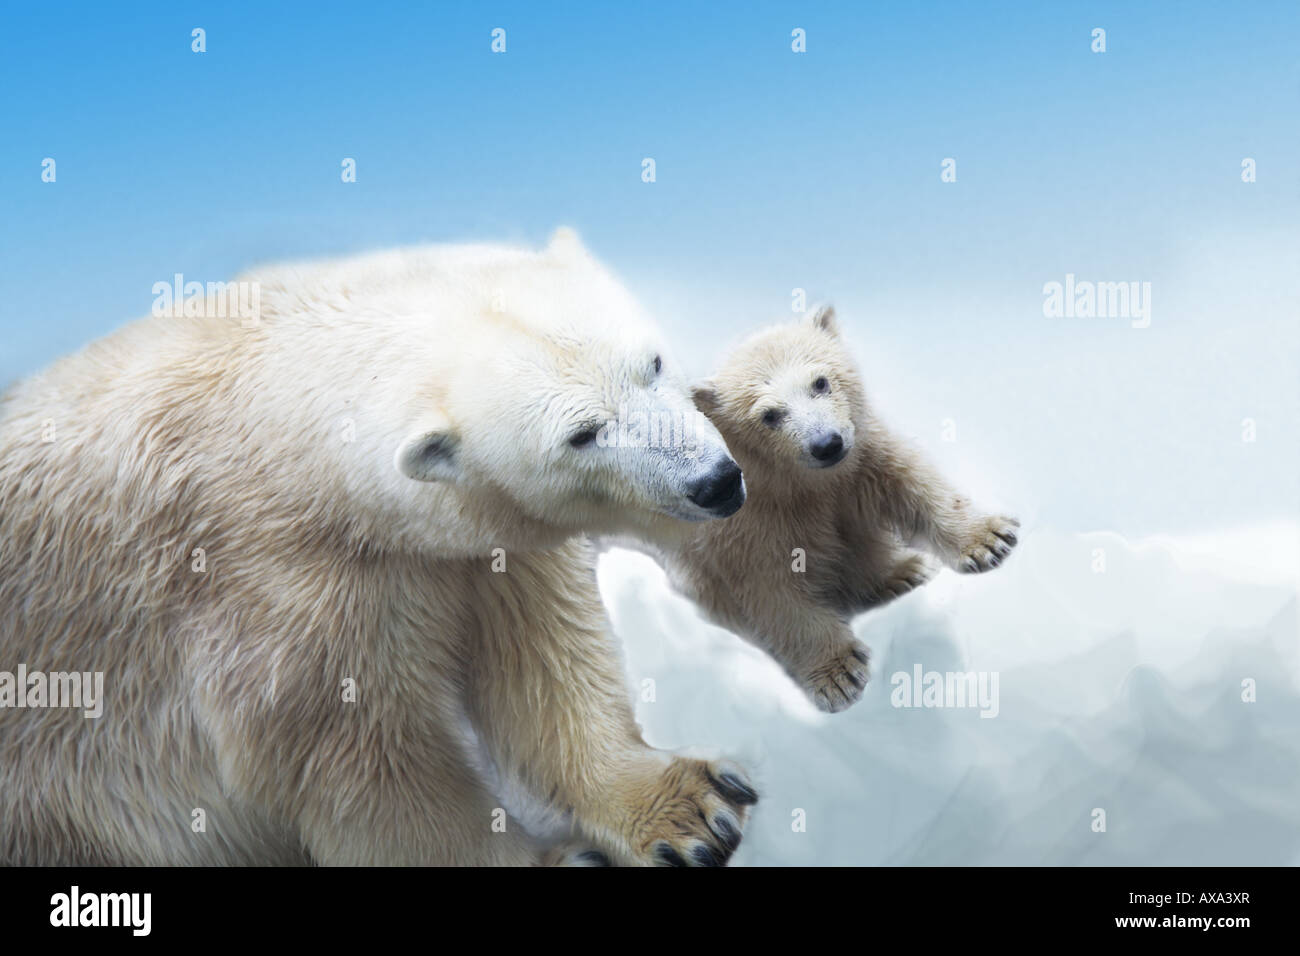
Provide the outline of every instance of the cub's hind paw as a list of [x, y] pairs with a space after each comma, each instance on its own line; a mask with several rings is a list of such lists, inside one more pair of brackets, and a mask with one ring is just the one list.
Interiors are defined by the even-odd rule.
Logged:
[[805, 692], [820, 710], [830, 713], [840, 712], [851, 706], [861, 698], [869, 677], [869, 649], [856, 639], [828, 660], [816, 665], [808, 671], [801, 682]]

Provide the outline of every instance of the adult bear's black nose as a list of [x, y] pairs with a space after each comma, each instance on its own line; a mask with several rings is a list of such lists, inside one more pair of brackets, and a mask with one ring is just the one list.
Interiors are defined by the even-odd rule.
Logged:
[[745, 496], [741, 470], [735, 462], [728, 458], [692, 485], [687, 497], [693, 504], [720, 517], [726, 517], [736, 512], [744, 502]]
[[840, 432], [823, 432], [810, 443], [809, 451], [814, 459], [829, 464], [836, 462], [842, 454], [843, 448], [843, 441]]

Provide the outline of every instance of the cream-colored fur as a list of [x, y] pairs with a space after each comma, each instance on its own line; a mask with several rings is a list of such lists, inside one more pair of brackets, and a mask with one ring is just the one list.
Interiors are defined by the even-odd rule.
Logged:
[[[261, 322], [245, 329], [238, 318], [148, 318], [127, 327], [10, 389], [0, 406], [0, 669], [103, 671], [104, 715], [88, 720], [80, 710], [0, 708], [0, 864], [370, 863], [513, 864], [538, 862], [546, 852], [511, 818], [500, 833], [499, 800], [475, 769], [479, 754], [571, 822], [574, 841], [550, 853], [555, 862], [722, 863], [737, 844], [754, 793], [737, 767], [652, 751], [639, 736], [582, 532], [649, 530], [707, 516], [689, 497], [700, 475], [731, 461], [717, 432], [705, 426], [696, 450], [572, 447], [572, 430], [612, 417], [620, 405], [669, 414], [695, 410], [656, 334], [621, 287], [565, 232], [542, 253], [494, 246], [435, 247], [270, 269], [240, 278], [261, 283]], [[206, 813], [206, 831], [194, 832], [195, 809]]]
[[[672, 537], [634, 544], [659, 558], [675, 585], [715, 621], [770, 653], [821, 709], [835, 712], [859, 700], [868, 677], [868, 651], [848, 626], [855, 614], [884, 604], [926, 582], [933, 570], [918, 548], [931, 553], [958, 572], [978, 572], [996, 567], [1016, 543], [1016, 519], [977, 512], [910, 447], [890, 433], [869, 408], [859, 374], [839, 335], [832, 310], [825, 307], [804, 320], [759, 332], [741, 345], [709, 381], [696, 388], [695, 400], [721, 433], [744, 472], [748, 496], [744, 508], [724, 521], [691, 527]], [[840, 435], [842, 458], [819, 462], [810, 449]]]

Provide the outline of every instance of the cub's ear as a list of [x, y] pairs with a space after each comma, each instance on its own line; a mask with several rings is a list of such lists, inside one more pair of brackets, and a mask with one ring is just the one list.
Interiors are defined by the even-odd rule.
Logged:
[[414, 480], [430, 482], [437, 481], [454, 481], [461, 475], [458, 458], [459, 437], [447, 422], [441, 421], [414, 431], [402, 441], [395, 453], [394, 464], [399, 473]]
[[547, 252], [556, 259], [567, 261], [580, 260], [589, 256], [578, 235], [572, 228], [562, 226], [556, 229], [551, 236], [547, 246]]
[[720, 402], [716, 387], [711, 381], [707, 380], [692, 386], [691, 391], [692, 400], [699, 411], [707, 415], [717, 410]]
[[805, 320], [809, 324], [815, 328], [833, 335], [840, 334], [833, 305], [823, 304], [814, 309]]

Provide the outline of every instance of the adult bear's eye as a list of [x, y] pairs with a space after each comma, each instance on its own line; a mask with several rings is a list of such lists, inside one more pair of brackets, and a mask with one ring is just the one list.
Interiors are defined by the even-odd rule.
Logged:
[[767, 426], [771, 428], [776, 426], [780, 420], [781, 414], [778, 409], [767, 409], [762, 416], [762, 422]]
[[812, 386], [815, 393], [826, 393], [829, 389], [829, 383], [826, 377], [823, 376], [816, 378]]
[[586, 428], [576, 433], [569, 439], [569, 443], [572, 447], [577, 448], [585, 447], [593, 443], [597, 437], [598, 429], [594, 428]]

